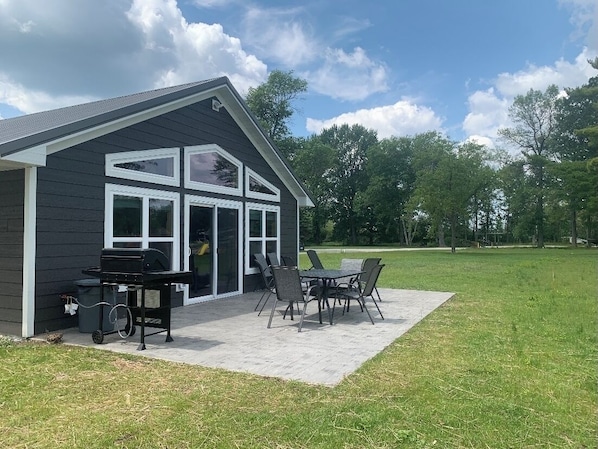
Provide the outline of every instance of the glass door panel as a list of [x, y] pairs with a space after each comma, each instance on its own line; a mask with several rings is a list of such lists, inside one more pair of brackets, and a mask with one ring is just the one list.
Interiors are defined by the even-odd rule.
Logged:
[[218, 245], [217, 262], [218, 271], [217, 290], [217, 295], [239, 291], [238, 281], [239, 277], [238, 267], [239, 255], [239, 243], [238, 239], [239, 231], [238, 226], [239, 210], [221, 207], [219, 206], [217, 214], [218, 229], [217, 236]]
[[212, 207], [190, 205], [189, 214], [189, 246], [190, 250], [189, 261], [189, 269], [193, 274], [192, 282], [189, 287], [189, 297], [194, 298], [211, 295], [213, 294], [213, 278], [214, 274], [213, 265], [213, 258], [211, 244], [213, 241], [213, 230], [214, 208]]

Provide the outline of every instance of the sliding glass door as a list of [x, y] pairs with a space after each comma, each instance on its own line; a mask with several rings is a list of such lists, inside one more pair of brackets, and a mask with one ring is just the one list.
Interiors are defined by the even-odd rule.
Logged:
[[193, 279], [187, 290], [185, 303], [189, 304], [241, 293], [242, 288], [241, 283], [241, 265], [242, 257], [240, 253], [241, 225], [241, 203], [232, 201], [220, 201], [212, 198], [190, 197], [186, 199], [186, 215], [185, 229], [188, 252], [187, 269], [193, 273]]

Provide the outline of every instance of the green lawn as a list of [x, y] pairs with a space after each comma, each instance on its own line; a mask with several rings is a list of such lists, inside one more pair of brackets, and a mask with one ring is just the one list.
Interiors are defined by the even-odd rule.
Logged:
[[[457, 295], [335, 388], [321, 387], [212, 369], [182, 365], [88, 349], [42, 343], [15, 344], [0, 339], [0, 447], [31, 448], [237, 448], [597, 448], [598, 378], [598, 251], [583, 249], [463, 249], [454, 254], [442, 251], [379, 252], [385, 265], [379, 285], [391, 288], [454, 291]], [[375, 254], [349, 253], [320, 254], [325, 265], [338, 266], [341, 258], [363, 258]], [[308, 266], [307, 259], [302, 256], [301, 265]]]

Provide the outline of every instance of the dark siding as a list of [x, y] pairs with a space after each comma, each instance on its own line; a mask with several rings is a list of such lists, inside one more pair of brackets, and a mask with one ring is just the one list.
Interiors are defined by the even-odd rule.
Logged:
[[0, 171], [0, 249], [0, 308], [0, 334], [21, 335], [22, 324], [22, 287], [23, 247], [24, 187], [24, 170]]
[[[48, 156], [47, 167], [38, 169], [38, 255], [37, 264], [36, 333], [77, 325], [72, 317], [64, 315], [60, 293], [74, 291], [73, 281], [85, 277], [80, 270], [98, 264], [103, 241], [105, 182], [165, 190], [178, 190], [183, 195], [188, 193], [223, 198], [228, 196], [120, 179], [104, 177], [105, 154], [127, 151], [209, 144], [216, 143], [281, 190], [281, 246], [283, 255], [296, 255], [296, 201], [224, 108], [218, 114], [211, 109], [211, 99], [101, 137]], [[174, 306], [182, 304], [182, 294], [174, 294], [173, 301]], [[181, 238], [183, 235], [183, 223], [181, 219]], [[240, 201], [240, 197], [228, 197]], [[255, 274], [247, 279], [253, 281]], [[181, 195], [181, 208], [184, 203]]]

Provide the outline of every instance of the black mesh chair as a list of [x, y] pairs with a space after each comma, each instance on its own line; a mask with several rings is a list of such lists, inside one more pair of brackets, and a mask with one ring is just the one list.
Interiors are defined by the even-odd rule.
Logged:
[[273, 304], [267, 328], [271, 328], [271, 324], [278, 302], [283, 302], [288, 303], [282, 319], [286, 318], [286, 314], [290, 310], [291, 321], [294, 319], [293, 311], [295, 304], [304, 303], [300, 319], [298, 332], [301, 332], [304, 318], [306, 313], [307, 304], [313, 300], [317, 300], [320, 323], [322, 323], [321, 314], [321, 305], [318, 294], [314, 292], [314, 288], [310, 288], [305, 293], [303, 290], [298, 268], [294, 267], [278, 266], [271, 267], [274, 280], [276, 299]]
[[269, 261], [269, 265], [272, 266], [280, 266], [281, 264], [276, 253], [274, 252], [271, 252], [267, 253], [267, 260]]
[[309, 258], [312, 265], [312, 268], [317, 269], [324, 269], [324, 267], [317, 254], [314, 250], [307, 250], [306, 252]]
[[332, 313], [333, 317], [337, 301], [344, 301], [343, 309], [343, 313], [350, 308], [349, 307], [351, 301], [357, 301], [363, 310], [364, 309], [373, 325], [374, 321], [365, 303], [367, 298], [371, 298], [379, 313], [382, 319], [384, 319], [383, 315], [377, 303], [372, 296], [374, 290], [380, 273], [384, 265], [376, 265], [371, 270], [368, 275], [365, 285], [362, 290], [342, 289], [337, 290]]
[[262, 303], [258, 316], [262, 311], [265, 305], [269, 298], [275, 291], [274, 280], [271, 269], [268, 264], [264, 255], [260, 253], [256, 253], [254, 256], [256, 262], [259, 268], [264, 284], [265, 288], [263, 293], [258, 302], [254, 310], [257, 310]]
[[[362, 270], [364, 272], [358, 279], [360, 282], [360, 288], [363, 288], [367, 279], [373, 267], [380, 264], [381, 258], [368, 258], [363, 261]], [[381, 301], [380, 295], [376, 287], [374, 287], [374, 291], [379, 301]], [[375, 300], [374, 296], [372, 296], [372, 299]], [[362, 279], [365, 281], [361, 281]]]

